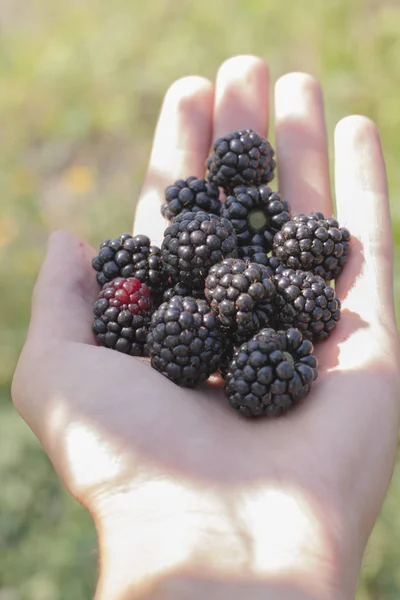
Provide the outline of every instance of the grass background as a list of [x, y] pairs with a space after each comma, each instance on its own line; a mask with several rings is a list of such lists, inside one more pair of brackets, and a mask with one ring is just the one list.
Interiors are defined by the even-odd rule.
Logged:
[[[265, 0], [215, 0], [208, 2], [177, 0], [153, 0], [148, 3], [136, 0], [63, 0], [0, 0], [0, 342], [0, 600], [85, 600], [91, 598], [96, 574], [96, 540], [89, 516], [64, 493], [40, 447], [10, 405], [10, 382], [28, 325], [30, 297], [49, 231], [60, 226], [73, 229], [97, 246], [102, 238], [130, 229], [133, 208], [146, 167], [153, 130], [163, 94], [171, 82], [180, 76], [196, 73], [213, 78], [220, 63], [233, 54], [254, 53], [269, 60], [273, 80], [289, 70], [305, 70], [319, 77], [324, 87], [330, 142], [335, 121], [349, 113], [365, 113], [379, 124], [388, 168], [396, 249], [395, 283], [397, 315], [400, 307], [399, 251], [400, 247], [400, 127], [399, 91], [400, 87], [400, 12], [397, 0], [316, 0], [312, 3]], [[400, 468], [397, 469], [381, 516], [374, 531], [366, 553], [357, 600], [394, 600], [400, 598]]]

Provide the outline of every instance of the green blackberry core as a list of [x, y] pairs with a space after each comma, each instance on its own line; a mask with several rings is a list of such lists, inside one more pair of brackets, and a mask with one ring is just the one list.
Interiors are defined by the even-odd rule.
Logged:
[[290, 210], [288, 204], [277, 192], [273, 192], [266, 184], [258, 187], [247, 187], [243, 186], [235, 187], [232, 193], [227, 198], [221, 209], [221, 215], [231, 220], [233, 226], [237, 235], [239, 249], [243, 247], [261, 247], [266, 253], [271, 250], [274, 236], [290, 218]]

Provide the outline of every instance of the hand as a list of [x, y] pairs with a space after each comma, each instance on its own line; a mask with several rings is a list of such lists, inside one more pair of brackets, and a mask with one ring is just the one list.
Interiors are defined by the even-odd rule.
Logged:
[[[229, 408], [219, 385], [209, 382], [195, 391], [179, 388], [151, 368], [148, 363], [95, 345], [91, 331], [93, 304], [99, 291], [90, 262], [95, 251], [69, 233], [54, 233], [34, 292], [30, 330], [13, 381], [13, 396], [16, 407], [38, 437], [68, 491], [92, 513], [99, 532], [102, 563], [97, 598], [198, 598], [216, 589], [229, 590], [229, 598], [259, 598], [268, 590], [279, 590], [279, 598], [353, 598], [362, 554], [389, 485], [396, 451], [399, 416], [398, 390], [399, 348], [392, 298], [392, 241], [385, 170], [377, 128], [366, 117], [354, 116], [343, 119], [335, 130], [335, 185], [338, 220], [353, 233], [350, 259], [336, 287], [343, 306], [341, 323], [329, 340], [316, 347], [321, 373], [305, 403], [281, 420], [248, 422]], [[232, 130], [249, 127], [266, 136], [268, 125], [268, 68], [260, 58], [235, 57], [222, 64], [214, 84], [200, 77], [185, 77], [171, 86], [165, 97], [154, 140], [148, 173], [138, 204], [134, 232], [147, 234], [159, 243], [166, 225], [159, 213], [165, 187], [180, 177], [204, 176], [204, 163], [213, 139]], [[326, 135], [320, 86], [311, 76], [293, 73], [280, 78], [275, 87], [275, 131], [280, 190], [295, 212], [318, 210], [329, 216], [332, 212]]]

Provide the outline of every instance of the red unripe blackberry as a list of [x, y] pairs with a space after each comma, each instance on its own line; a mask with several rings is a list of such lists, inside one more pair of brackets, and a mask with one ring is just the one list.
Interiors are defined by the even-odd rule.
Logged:
[[135, 278], [118, 278], [104, 285], [94, 306], [94, 320], [92, 329], [99, 345], [114, 349], [123, 353], [135, 356], [142, 356], [152, 312], [152, 306], [149, 287]]

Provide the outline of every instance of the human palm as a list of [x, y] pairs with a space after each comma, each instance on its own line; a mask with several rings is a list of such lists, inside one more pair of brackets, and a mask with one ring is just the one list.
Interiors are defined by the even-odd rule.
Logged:
[[[180, 511], [191, 523], [198, 511], [212, 530], [216, 511], [221, 517], [214, 530], [228, 536], [231, 544], [246, 553], [243, 535], [254, 542], [250, 560], [268, 570], [268, 551], [258, 561], [259, 536], [286, 522], [326, 540], [332, 558], [342, 547], [343, 533], [346, 529], [346, 552], [360, 558], [389, 483], [395, 455], [399, 416], [397, 396], [398, 374], [398, 341], [392, 299], [392, 251], [385, 171], [377, 130], [367, 118], [350, 116], [338, 124], [335, 137], [335, 188], [338, 220], [352, 232], [352, 245], [348, 263], [335, 288], [342, 303], [342, 318], [330, 339], [314, 347], [319, 361], [319, 377], [303, 403], [285, 416], [274, 420], [247, 420], [229, 408], [217, 376], [195, 390], [181, 389], [151, 368], [146, 359], [136, 359], [95, 345], [91, 329], [93, 303], [99, 291], [90, 262], [95, 252], [80, 240], [67, 233], [54, 234], [35, 290], [31, 327], [13, 382], [14, 403], [40, 440], [68, 490], [99, 519], [121, 511], [122, 498], [130, 498], [122, 513], [129, 514], [134, 522], [157, 520]], [[178, 178], [204, 175], [205, 160], [213, 138], [233, 130], [249, 127], [266, 136], [268, 124], [268, 69], [264, 62], [254, 57], [237, 57], [222, 64], [215, 85], [197, 76], [175, 82], [166, 95], [156, 132], [148, 173], [138, 204], [134, 232], [147, 234], [159, 244], [165, 225], [159, 213], [164, 188]], [[280, 192], [290, 203], [293, 213], [318, 210], [329, 216], [332, 212], [325, 127], [320, 89], [314, 79], [301, 73], [284, 76], [275, 87], [275, 131]], [[293, 544], [293, 533], [287, 536], [287, 544]], [[288, 551], [281, 535], [283, 555]]]

